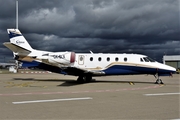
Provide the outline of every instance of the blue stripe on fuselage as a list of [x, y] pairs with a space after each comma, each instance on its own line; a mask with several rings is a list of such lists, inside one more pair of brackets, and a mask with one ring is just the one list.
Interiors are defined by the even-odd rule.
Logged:
[[131, 66], [119, 65], [116, 65], [112, 66], [109, 68], [105, 70], [102, 71], [105, 72], [106, 75], [122, 75], [137, 74], [153, 74], [153, 75], [158, 73], [160, 75], [170, 75], [170, 74], [172, 71], [160, 69], [152, 68], [143, 67], [135, 66]]

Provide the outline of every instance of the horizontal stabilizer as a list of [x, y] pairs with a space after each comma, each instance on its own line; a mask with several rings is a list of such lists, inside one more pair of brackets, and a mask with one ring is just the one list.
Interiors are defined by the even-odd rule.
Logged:
[[10, 49], [12, 51], [16, 53], [24, 54], [28, 54], [32, 52], [31, 51], [21, 47], [9, 42], [5, 42], [4, 44], [3, 42], [3, 45]]

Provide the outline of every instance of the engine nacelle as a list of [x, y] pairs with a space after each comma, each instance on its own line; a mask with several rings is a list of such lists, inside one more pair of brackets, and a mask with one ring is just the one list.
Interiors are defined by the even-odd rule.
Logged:
[[75, 53], [73, 52], [57, 52], [49, 54], [48, 60], [50, 63], [59, 64], [67, 65], [75, 62]]

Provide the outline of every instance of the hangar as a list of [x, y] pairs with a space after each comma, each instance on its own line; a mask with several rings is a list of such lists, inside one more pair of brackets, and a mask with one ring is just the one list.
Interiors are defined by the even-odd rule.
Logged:
[[163, 63], [167, 65], [171, 66], [177, 69], [180, 69], [180, 55], [167, 55], [163, 56]]

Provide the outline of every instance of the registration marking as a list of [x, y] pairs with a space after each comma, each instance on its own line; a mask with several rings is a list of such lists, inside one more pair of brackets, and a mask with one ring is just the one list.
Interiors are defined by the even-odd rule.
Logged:
[[41, 100], [27, 101], [13, 102], [11, 103], [16, 104], [22, 104], [33, 103], [37, 103], [50, 102], [54, 102], [67, 101], [71, 101], [84, 100], [90, 100], [94, 98], [89, 97], [85, 97], [83, 98], [73, 98], [59, 99], [55, 99], [45, 100]]
[[146, 96], [156, 96], [169, 95], [179, 95], [180, 93], [157, 93], [155, 94], [143, 94]]

